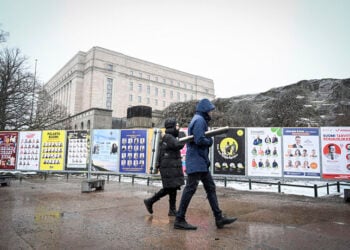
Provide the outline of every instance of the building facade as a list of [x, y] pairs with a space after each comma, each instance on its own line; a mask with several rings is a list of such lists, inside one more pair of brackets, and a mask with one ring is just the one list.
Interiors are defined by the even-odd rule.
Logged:
[[204, 77], [191, 74], [132, 57], [100, 47], [93, 47], [87, 52], [79, 52], [45, 84], [45, 88], [56, 103], [64, 105], [67, 109], [68, 115], [73, 116], [94, 108], [112, 110], [112, 117], [119, 118], [126, 118], [128, 107], [140, 105], [150, 106], [154, 110], [163, 110], [172, 103], [207, 98], [211, 100], [215, 98], [214, 81]]

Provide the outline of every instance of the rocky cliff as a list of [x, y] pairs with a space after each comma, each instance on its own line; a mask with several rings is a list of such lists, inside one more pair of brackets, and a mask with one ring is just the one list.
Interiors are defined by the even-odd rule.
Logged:
[[[347, 79], [329, 79], [305, 80], [289, 85], [272, 89], [262, 93], [247, 95], [235, 96], [228, 98], [218, 98], [212, 101], [216, 107], [210, 126], [252, 127], [269, 126], [312, 126], [316, 127], [321, 126], [350, 126], [350, 78]], [[186, 126], [191, 119], [194, 113], [197, 101], [190, 101], [172, 104], [162, 112], [162, 117], [168, 117], [173, 116], [177, 117], [182, 126]], [[163, 119], [159, 119], [157, 126], [162, 126]]]

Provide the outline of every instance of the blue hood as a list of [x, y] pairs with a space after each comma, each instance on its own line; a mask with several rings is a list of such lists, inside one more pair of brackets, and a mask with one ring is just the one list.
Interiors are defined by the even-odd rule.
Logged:
[[208, 113], [209, 112], [215, 109], [215, 106], [207, 99], [203, 99], [199, 101], [196, 107], [196, 112]]

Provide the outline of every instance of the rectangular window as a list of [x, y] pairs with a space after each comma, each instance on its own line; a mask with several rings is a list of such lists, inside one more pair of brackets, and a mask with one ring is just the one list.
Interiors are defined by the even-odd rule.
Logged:
[[158, 81], [158, 77], [155, 77], [155, 81], [159, 82]]
[[151, 88], [148, 84], [147, 89], [147, 93], [149, 96], [151, 89], [150, 91]]
[[151, 98], [147, 97], [147, 104], [150, 104], [150, 99]]
[[155, 96], [158, 96], [158, 89], [159, 88], [155, 87]]
[[133, 72], [134, 71], [130, 70], [130, 75], [133, 76]]
[[158, 100], [156, 99], [155, 98], [154, 102], [157, 107], [158, 104]]
[[129, 102], [132, 102], [133, 100], [133, 95], [131, 93], [129, 96]]
[[171, 90], [170, 93], [170, 98], [173, 99], [173, 90]]
[[142, 97], [140, 96], [138, 96], [138, 103], [142, 103]]
[[113, 83], [113, 79], [109, 78], [107, 78], [106, 89], [106, 108], [108, 109], [112, 109], [112, 99]]
[[165, 85], [166, 83], [166, 79], [164, 77], [163, 82]]
[[113, 64], [107, 64], [107, 70], [109, 71], [113, 71]]
[[142, 84], [140, 82], [138, 85], [138, 92], [142, 92]]
[[133, 82], [130, 82], [129, 85], [129, 91], [133, 91]]
[[166, 89], [162, 89], [162, 93], [163, 97], [166, 97]]
[[177, 101], [178, 99], [180, 102], [181, 97], [180, 99], [180, 94], [181, 93], [177, 92]]
[[142, 78], [142, 72], [139, 72], [139, 77]]

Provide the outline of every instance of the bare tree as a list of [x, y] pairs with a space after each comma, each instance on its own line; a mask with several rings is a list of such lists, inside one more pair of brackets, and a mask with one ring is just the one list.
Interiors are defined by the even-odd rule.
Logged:
[[11, 49], [5, 48], [0, 51], [0, 130], [23, 130], [44, 129], [50, 124], [54, 124], [67, 117], [66, 108], [52, 102], [51, 98], [45, 90], [38, 83], [35, 87], [34, 81], [36, 81], [35, 77], [27, 68], [27, 58], [21, 54], [20, 49]]
[[53, 129], [69, 129], [70, 127], [68, 124], [69, 120], [68, 118], [69, 116], [66, 111], [66, 107], [65, 107], [54, 102], [51, 97], [43, 87], [39, 86], [36, 88], [37, 94], [36, 93], [37, 98], [35, 101], [36, 107], [35, 114], [32, 119], [32, 123], [30, 125], [30, 129], [35, 130], [43, 130], [48, 128]]
[[30, 105], [32, 98], [28, 93], [32, 93], [33, 89], [33, 76], [26, 68], [26, 58], [21, 54], [19, 49], [12, 49], [4, 48], [0, 53], [0, 130], [19, 130], [24, 129], [29, 126], [28, 121], [31, 109]]

